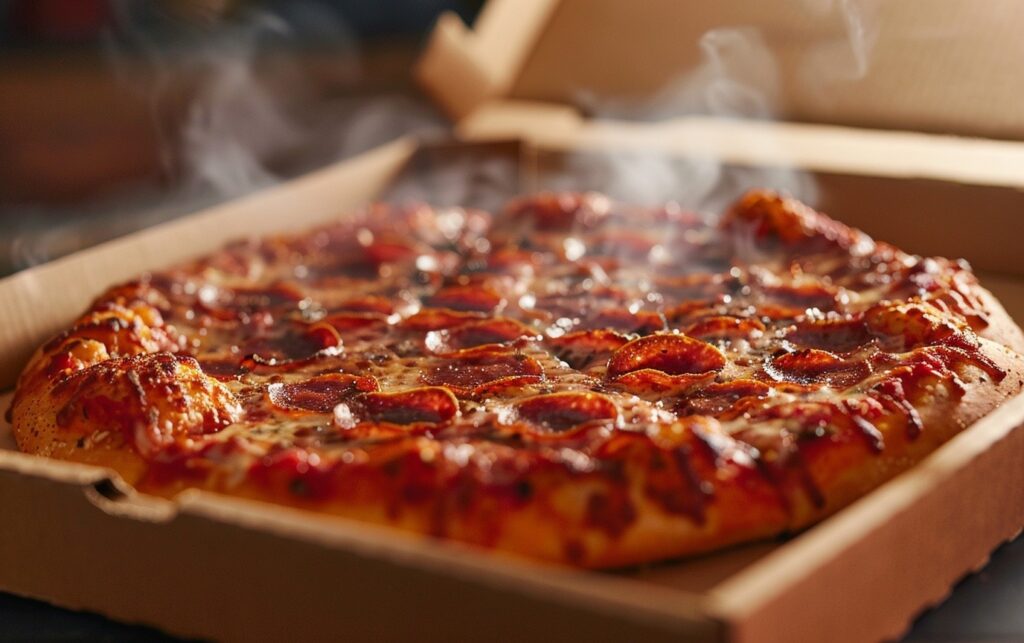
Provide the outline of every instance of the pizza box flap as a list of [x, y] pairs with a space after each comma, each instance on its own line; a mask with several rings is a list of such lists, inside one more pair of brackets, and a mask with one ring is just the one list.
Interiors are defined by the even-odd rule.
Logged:
[[[441, 17], [416, 72], [422, 86], [458, 121], [487, 103], [514, 100], [566, 105], [588, 112], [608, 115], [631, 105], [669, 102], [683, 80], [695, 73], [711, 75], [707, 82], [736, 82], [764, 94], [767, 104], [759, 116], [781, 120], [1014, 139], [1024, 139], [1024, 114], [1016, 107], [1024, 91], [1024, 78], [1018, 69], [1024, 50], [1017, 26], [1024, 20], [1024, 5], [1012, 0], [995, 0], [980, 5], [970, 0], [908, 0], [900, 2], [809, 2], [722, 0], [711, 3], [681, 3], [674, 0], [648, 0], [641, 5], [613, 0], [489, 0], [471, 30], [452, 14]], [[723, 115], [731, 109], [713, 101], [677, 102], [675, 113]]]

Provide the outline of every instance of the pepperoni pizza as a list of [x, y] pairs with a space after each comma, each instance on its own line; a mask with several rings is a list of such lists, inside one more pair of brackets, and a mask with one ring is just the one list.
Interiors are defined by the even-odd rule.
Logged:
[[197, 488], [342, 516], [577, 566], [608, 568], [688, 555], [804, 529], [905, 470], [1023, 387], [1022, 333], [962, 262], [912, 256], [775, 193], [753, 192], [715, 222], [671, 206], [643, 208], [616, 203], [598, 194], [545, 194], [513, 201], [497, 216], [471, 209], [376, 205], [351, 218], [299, 234], [236, 242], [211, 255], [110, 288], [72, 326], [39, 348], [22, 374], [10, 413], [19, 447], [29, 453], [110, 467], [142, 492], [166, 496]]

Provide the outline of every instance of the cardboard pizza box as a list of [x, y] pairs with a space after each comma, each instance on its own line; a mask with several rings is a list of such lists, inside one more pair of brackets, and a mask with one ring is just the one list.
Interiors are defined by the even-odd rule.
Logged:
[[[1017, 533], [1024, 522], [1024, 396], [1019, 396], [968, 429], [910, 471], [802, 535], [681, 561], [610, 573], [563, 569], [363, 524], [196, 491], [168, 501], [135, 494], [106, 469], [42, 459], [16, 452], [7, 426], [0, 426], [0, 506], [6, 511], [0, 534], [0, 589], [158, 627], [178, 635], [229, 640], [375, 638], [544, 640], [861, 641], [899, 636], [919, 611], [943, 598], [958, 578], [984, 563], [991, 550]], [[444, 191], [447, 176], [494, 166], [511, 168], [510, 188], [527, 190], [602, 179], [601, 169], [620, 155], [651, 154], [670, 160], [712, 157], [726, 174], [780, 163], [779, 150], [788, 150], [787, 164], [807, 170], [822, 186], [823, 209], [913, 251], [968, 256], [979, 269], [999, 275], [982, 278], [1020, 318], [1024, 308], [1024, 267], [1014, 260], [1017, 240], [985, 230], [1008, 230], [1020, 203], [1024, 147], [1018, 143], [845, 129], [833, 126], [693, 119], [650, 122], [591, 122], [572, 104], [506, 94], [528, 59], [547, 69], [550, 61], [538, 57], [547, 21], [572, 7], [608, 16], [612, 2], [518, 0], [488, 3], [480, 33], [442, 20], [423, 60], [424, 80], [441, 68], [467, 79], [453, 88], [430, 86], [436, 97], [459, 89], [479, 98], [455, 125], [464, 142], [436, 145], [404, 138], [296, 181], [0, 279], [0, 390], [9, 390], [32, 349], [72, 320], [106, 285], [210, 251], [238, 235], [267, 233], [332, 219], [376, 197], [424, 196], [473, 202], [495, 198], [487, 189]]]

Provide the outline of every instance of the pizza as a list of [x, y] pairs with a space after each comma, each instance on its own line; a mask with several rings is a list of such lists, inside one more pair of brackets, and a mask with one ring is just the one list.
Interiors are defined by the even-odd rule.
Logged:
[[108, 289], [74, 324], [38, 349], [21, 376], [9, 415], [19, 447], [28, 453], [109, 467], [140, 492], [168, 497], [193, 488], [379, 524], [546, 561], [593, 568], [618, 567], [685, 556], [799, 531], [847, 505], [919, 461], [1024, 386], [1021, 332], [963, 262], [910, 255], [779, 194], [759, 190], [745, 195], [721, 217], [706, 217], [672, 206], [628, 206], [595, 193], [548, 193], [512, 200], [497, 216], [474, 209], [382, 204], [304, 233], [237, 241], [210, 255]]

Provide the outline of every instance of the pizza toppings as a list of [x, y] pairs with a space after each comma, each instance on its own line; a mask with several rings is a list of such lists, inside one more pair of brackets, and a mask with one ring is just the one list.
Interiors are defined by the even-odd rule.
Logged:
[[541, 231], [566, 231], [576, 227], [593, 227], [608, 215], [611, 203], [606, 197], [594, 193], [582, 194], [547, 193], [515, 201], [506, 208], [506, 214], [513, 219], [528, 219]]
[[267, 388], [267, 395], [271, 403], [282, 409], [313, 412], [314, 413], [330, 413], [337, 405], [358, 394], [378, 390], [378, 382], [371, 377], [342, 374], [325, 374], [304, 381], [292, 383], [271, 383]]
[[357, 413], [362, 421], [407, 425], [418, 424], [443, 424], [453, 419], [459, 412], [458, 401], [452, 393], [443, 387], [424, 387], [405, 391], [388, 393], [384, 392], [375, 392], [360, 396], [356, 402]]
[[543, 376], [543, 369], [536, 359], [518, 351], [507, 349], [484, 346], [463, 350], [443, 358], [439, 364], [426, 371], [421, 377], [424, 383], [435, 386], [446, 386], [457, 394], [468, 395], [481, 391], [483, 387], [510, 379], [527, 378], [531, 381], [538, 380]]
[[557, 432], [563, 432], [589, 422], [598, 421], [615, 421], [619, 415], [618, 408], [612, 400], [604, 395], [591, 392], [584, 393], [564, 392], [531, 397], [519, 403], [516, 408], [519, 417], [546, 430]]
[[607, 376], [613, 379], [632, 372], [647, 369], [658, 371], [670, 375], [698, 374], [721, 370], [727, 361], [720, 351], [709, 344], [682, 334], [660, 334], [637, 339], [625, 344], [614, 353], [608, 363]]
[[440, 354], [449, 354], [464, 349], [493, 344], [504, 344], [520, 339], [539, 339], [539, 335], [529, 327], [518, 321], [506, 318], [495, 318], [469, 322], [450, 329], [427, 332], [424, 342], [429, 351]]
[[11, 413], [22, 449], [109, 464], [145, 490], [168, 494], [190, 485], [390, 523], [420, 531], [582, 565], [619, 565], [693, 552], [738, 538], [802, 528], [848, 501], [847, 486], [878, 484], [945, 440], [994, 398], [1011, 390], [1021, 367], [977, 333], [998, 326], [966, 264], [909, 256], [785, 197], [760, 191], [743, 198], [717, 225], [673, 206], [652, 209], [623, 206], [597, 194], [547, 194], [516, 200], [498, 217], [459, 208], [372, 206], [361, 216], [301, 234], [235, 243], [220, 253], [113, 288], [67, 331], [42, 347], [23, 376]]
[[491, 313], [504, 304], [504, 299], [492, 288], [485, 285], [478, 284], [476, 285], [460, 285], [448, 286], [425, 298], [424, 303], [428, 306], [458, 311], [469, 312]]
[[195, 359], [164, 353], [154, 353], [127, 357], [113, 358], [78, 372], [60, 383], [55, 393], [63, 402], [56, 414], [56, 427], [87, 440], [102, 441], [112, 432], [142, 455], [151, 455], [182, 437], [217, 432], [242, 417], [242, 409], [232, 393], [220, 383], [203, 375]]

